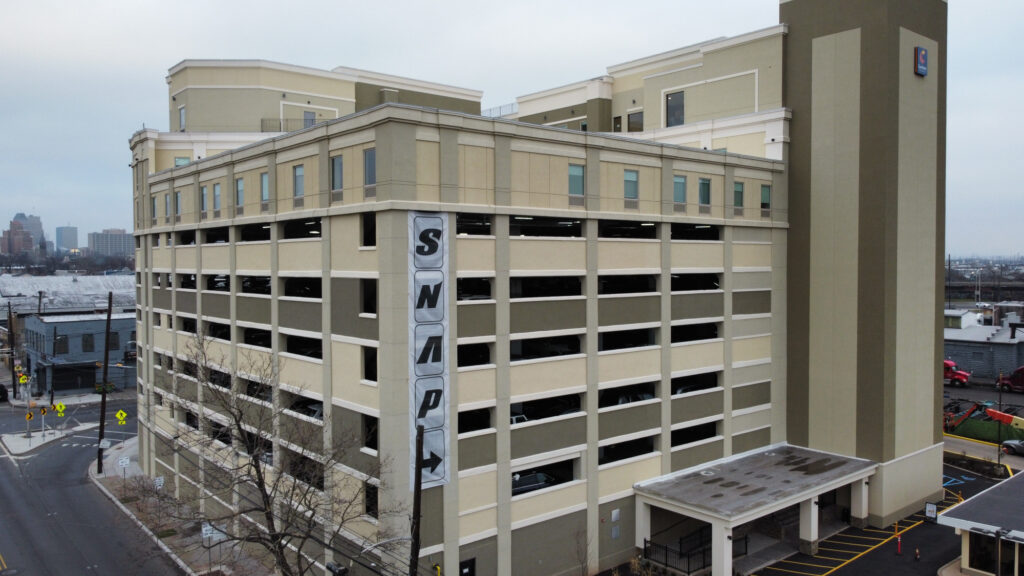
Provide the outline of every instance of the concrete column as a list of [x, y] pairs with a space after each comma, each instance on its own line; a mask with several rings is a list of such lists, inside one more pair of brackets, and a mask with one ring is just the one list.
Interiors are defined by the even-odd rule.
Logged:
[[651, 530], [651, 508], [650, 504], [638, 501], [635, 512], [635, 544], [637, 548], [643, 549], [645, 540], [650, 538]]
[[818, 514], [817, 495], [800, 503], [800, 522], [799, 545], [800, 552], [810, 555], [816, 554], [818, 546], [818, 535], [819, 521]]
[[850, 519], [851, 525], [858, 528], [863, 528], [867, 526], [869, 510], [868, 504], [869, 500], [868, 495], [868, 484], [867, 479], [860, 479], [850, 485], [851, 498]]
[[712, 576], [733, 576], [732, 561], [732, 531], [731, 527], [723, 523], [717, 522], [712, 524]]

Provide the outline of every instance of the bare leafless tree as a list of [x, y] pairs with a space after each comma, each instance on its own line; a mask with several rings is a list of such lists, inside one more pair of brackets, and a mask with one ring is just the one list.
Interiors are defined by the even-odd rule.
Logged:
[[374, 545], [395, 536], [378, 532], [367, 518], [400, 513], [378, 508], [373, 478], [379, 478], [380, 460], [374, 460], [373, 469], [357, 470], [348, 464], [350, 454], [360, 452], [360, 439], [351, 436], [327, 445], [325, 409], [331, 408], [294, 392], [282, 390], [277, 377], [282, 360], [267, 354], [237, 354], [237, 370], [232, 371], [230, 359], [221, 357], [222, 346], [215, 346], [210, 339], [198, 334], [191, 342], [185, 360], [179, 360], [179, 388], [174, 400], [166, 399], [177, 413], [179, 434], [170, 440], [182, 466], [202, 476], [199, 489], [180, 490], [158, 489], [151, 483], [139, 484], [140, 496], [157, 500], [165, 517], [181, 522], [204, 522], [215, 530], [217, 544], [259, 551], [282, 576], [297, 576], [322, 571], [313, 561], [323, 563], [328, 554], [341, 566], [361, 565], [372, 573], [390, 574], [387, 564], [360, 552], [371, 548], [377, 556], [390, 554], [387, 545]]

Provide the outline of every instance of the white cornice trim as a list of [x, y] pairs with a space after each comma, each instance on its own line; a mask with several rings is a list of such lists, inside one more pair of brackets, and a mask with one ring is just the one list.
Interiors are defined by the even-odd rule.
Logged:
[[703, 54], [736, 46], [774, 36], [787, 34], [788, 29], [787, 25], [782, 24], [731, 37], [721, 37], [669, 51], [607, 67], [607, 73], [612, 76], [620, 76], [638, 73], [663, 65], [674, 59], [692, 59]]
[[217, 67], [232, 68], [264, 68], [345, 81], [355, 82], [357, 77], [347, 74], [343, 71], [334, 70], [330, 71], [315, 68], [258, 59], [186, 59], [171, 67], [168, 71], [168, 78], [188, 68], [213, 68]]
[[482, 98], [482, 91], [403, 77], [341, 66], [332, 68], [332, 72], [351, 78], [357, 82], [376, 84], [381, 84], [386, 88], [407, 89], [460, 99], [471, 99], [479, 102]]

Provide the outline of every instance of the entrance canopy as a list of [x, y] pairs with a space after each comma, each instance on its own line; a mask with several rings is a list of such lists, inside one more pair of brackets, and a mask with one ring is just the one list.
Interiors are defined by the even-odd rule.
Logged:
[[837, 488], [865, 479], [873, 474], [878, 465], [870, 461], [781, 443], [635, 484], [637, 499], [649, 504], [704, 521], [732, 527], [751, 521]]

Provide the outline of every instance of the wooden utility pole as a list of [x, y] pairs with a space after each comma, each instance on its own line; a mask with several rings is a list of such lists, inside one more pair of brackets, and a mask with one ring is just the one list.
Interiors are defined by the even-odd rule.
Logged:
[[104, 355], [103, 370], [101, 386], [101, 405], [99, 425], [97, 456], [97, 474], [103, 474], [103, 444], [105, 428], [106, 404], [107, 401], [106, 397], [109, 359], [109, 347], [111, 324], [112, 302], [112, 292], [108, 292], [108, 306], [106, 320], [104, 347]]
[[421, 505], [424, 425], [418, 425], [416, 429], [416, 446], [412, 519], [411, 528], [411, 543], [409, 569], [409, 576], [417, 576], [420, 547], [420, 527]]
[[15, 368], [18, 363], [17, 358], [16, 332], [14, 324], [14, 317], [10, 300], [8, 302], [8, 325], [9, 342], [11, 354], [10, 359], [10, 367], [12, 382], [13, 394], [13, 398], [17, 399], [19, 382], [17, 380]]

